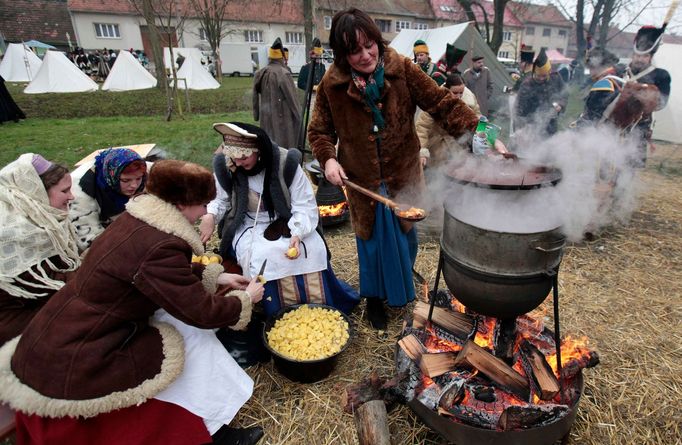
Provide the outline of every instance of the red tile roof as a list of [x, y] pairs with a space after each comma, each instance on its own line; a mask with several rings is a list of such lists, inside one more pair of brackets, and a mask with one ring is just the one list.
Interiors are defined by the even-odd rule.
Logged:
[[557, 7], [551, 4], [547, 5], [542, 5], [527, 3], [509, 2], [507, 6], [507, 10], [511, 10], [514, 14], [522, 23], [529, 24], [541, 24], [560, 27], [572, 27], [573, 25], [559, 10]]
[[[434, 19], [434, 14], [428, 2], [421, 0], [353, 0], [352, 6], [362, 10], [372, 16], [377, 14], [402, 16], [425, 19]], [[316, 3], [318, 9], [337, 12], [349, 8], [349, 4], [335, 0], [320, 0]]]
[[[434, 14], [437, 18], [457, 22], [461, 22], [468, 21], [468, 17], [463, 9], [456, 0], [430, 0]], [[509, 27], [524, 27], [523, 23], [516, 17], [509, 7], [506, 7], [504, 15], [504, 26]], [[489, 23], [492, 25], [494, 18], [494, 6], [492, 1], [483, 1], [479, 2], [484, 9], [488, 18]], [[481, 25], [485, 23], [483, 11], [475, 5], [472, 9], [477, 22]]]
[[[248, 2], [230, 2], [225, 13], [225, 19], [232, 21], [303, 24], [303, 13], [299, 0], [279, 0], [275, 2], [264, 0], [253, 0]], [[76, 12], [90, 12], [116, 14], [138, 14], [137, 10], [132, 6], [128, 0], [68, 0], [69, 10]], [[180, 0], [181, 8], [192, 11], [189, 0]], [[195, 16], [189, 12], [188, 16]]]
[[76, 40], [71, 20], [67, 7], [66, 0], [0, 0], [0, 30], [7, 41], [14, 42], [26, 41], [33, 39], [57, 46], [67, 47], [68, 43], [66, 33], [68, 32], [74, 44]]

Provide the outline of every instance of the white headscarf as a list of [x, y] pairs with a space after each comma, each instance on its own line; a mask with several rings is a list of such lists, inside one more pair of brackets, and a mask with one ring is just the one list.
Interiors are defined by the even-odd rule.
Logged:
[[[25, 289], [27, 285], [34, 288], [58, 290], [65, 284], [61, 281], [52, 279], [42, 265], [44, 260], [53, 271], [66, 272], [76, 270], [80, 264], [74, 228], [68, 218], [68, 212], [50, 206], [48, 194], [40, 178], [32, 164], [33, 154], [28, 152], [0, 170], [0, 288], [15, 297], [32, 298], [47, 296], [47, 292], [30, 292]], [[48, 259], [58, 255], [66, 267], [60, 268]], [[28, 271], [34, 279], [30, 282], [20, 279], [19, 275]]]

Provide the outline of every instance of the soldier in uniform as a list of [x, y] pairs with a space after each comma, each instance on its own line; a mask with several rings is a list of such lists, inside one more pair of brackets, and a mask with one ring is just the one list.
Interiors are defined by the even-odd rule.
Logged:
[[467, 52], [467, 51], [457, 48], [451, 44], [447, 43], [446, 46], [446, 53], [440, 58], [436, 64], [437, 71], [431, 76], [437, 83], [441, 87], [446, 81], [449, 74], [455, 73], [459, 73], [458, 66], [462, 61]]
[[618, 76], [618, 57], [604, 48], [597, 47], [589, 51], [585, 63], [589, 70], [593, 83], [585, 100], [585, 105], [584, 110], [576, 123], [578, 127], [590, 125], [595, 125], [608, 120], [622, 88], [622, 81]]
[[633, 160], [633, 166], [642, 168], [646, 165], [647, 150], [652, 134], [653, 119], [652, 112], [662, 110], [666, 105], [671, 91], [671, 77], [667, 70], [655, 67], [652, 63], [653, 57], [658, 48], [667, 24], [666, 22], [661, 28], [646, 26], [639, 29], [635, 37], [632, 60], [626, 71], [625, 78], [628, 82], [635, 82], [647, 88], [637, 88], [633, 93], [632, 102], [639, 102], [642, 109], [641, 117], [636, 124], [636, 129], [640, 138], [638, 158]]
[[558, 129], [558, 115], [564, 111], [567, 101], [567, 94], [561, 77], [556, 73], [551, 73], [551, 63], [543, 48], [533, 63], [533, 69], [532, 74], [525, 77], [519, 89], [515, 109], [515, 116], [519, 128], [540, 122], [544, 123], [543, 132], [547, 135], [554, 135]]
[[520, 59], [519, 66], [520, 72], [518, 76], [512, 89], [514, 92], [518, 91], [524, 79], [532, 73], [533, 69], [533, 65], [535, 54], [535, 52], [529, 49], [523, 44], [520, 53]]
[[414, 44], [413, 50], [414, 54], [414, 62], [418, 64], [425, 73], [431, 77], [433, 77], [433, 74], [437, 71], [437, 67], [431, 60], [428, 47], [425, 41], [421, 40], [417, 40]]

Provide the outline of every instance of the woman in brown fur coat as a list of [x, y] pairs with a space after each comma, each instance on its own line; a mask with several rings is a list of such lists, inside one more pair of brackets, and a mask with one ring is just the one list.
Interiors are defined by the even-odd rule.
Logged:
[[[387, 46], [373, 20], [365, 12], [352, 8], [334, 15], [330, 35], [330, 43], [336, 59], [318, 86], [318, 95], [312, 119], [308, 129], [309, 140], [315, 156], [324, 168], [327, 179], [335, 185], [341, 185], [346, 178], [399, 201], [408, 202], [423, 189], [423, 179], [419, 156], [420, 148], [413, 119], [417, 106], [429, 113], [454, 137], [473, 132], [477, 124], [477, 115], [461, 101], [439, 86], [414, 63]], [[368, 318], [375, 328], [384, 329], [387, 322], [382, 300], [392, 306], [403, 306], [414, 298], [411, 270], [416, 254], [417, 239], [414, 229], [398, 220], [385, 206], [348, 189], [352, 220], [356, 234], [360, 272], [360, 293], [368, 298]]]

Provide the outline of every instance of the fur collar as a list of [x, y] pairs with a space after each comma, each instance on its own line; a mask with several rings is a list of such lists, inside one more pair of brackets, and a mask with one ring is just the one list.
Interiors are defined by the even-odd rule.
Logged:
[[[384, 52], [384, 76], [389, 79], [392, 78], [399, 77], [404, 70], [403, 65], [403, 60], [405, 57], [397, 53], [393, 48], [387, 47]], [[336, 64], [332, 64], [325, 76], [325, 81], [329, 82], [330, 86], [344, 86], [351, 82], [351, 77], [350, 72], [345, 72], [339, 69]]]
[[151, 194], [145, 194], [132, 199], [127, 203], [126, 208], [129, 214], [138, 219], [163, 232], [179, 237], [188, 243], [191, 247], [194, 254], [201, 255], [205, 252], [199, 234], [195, 229], [175, 206]]
[[182, 373], [184, 366], [184, 345], [182, 335], [170, 324], [152, 321], [151, 325], [158, 329], [162, 340], [164, 357], [159, 373], [153, 377], [142, 382], [138, 386], [115, 392], [96, 398], [84, 400], [78, 400], [56, 399], [43, 395], [21, 381], [14, 373], [11, 368], [11, 358], [21, 337], [16, 337], [0, 348], [0, 400], [9, 404], [12, 409], [29, 414], [34, 414], [41, 417], [58, 418], [66, 416], [88, 418], [119, 409], [141, 404], [153, 397], [166, 388]]

